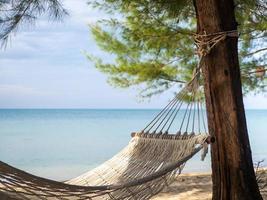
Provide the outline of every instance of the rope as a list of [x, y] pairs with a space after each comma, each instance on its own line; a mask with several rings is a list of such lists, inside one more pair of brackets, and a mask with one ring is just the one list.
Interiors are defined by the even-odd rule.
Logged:
[[[196, 69], [196, 73], [197, 75], [200, 71], [202, 67], [202, 62], [204, 57], [208, 55], [215, 46], [220, 42], [224, 40], [228, 37], [238, 37], [239, 35], [237, 30], [232, 30], [228, 31], [224, 31], [213, 33], [207, 34], [205, 30], [203, 34], [194, 34], [194, 39], [197, 50], [196, 52], [199, 57], [199, 61], [197, 66]], [[202, 105], [198, 99], [197, 107], [198, 113], [198, 118], [199, 130], [200, 132], [200, 127], [199, 104], [200, 104], [203, 123], [203, 127], [205, 131], [206, 132], [207, 132], [205, 123], [203, 110]], [[194, 132], [195, 111], [195, 107], [194, 105], [193, 123], [192, 132]], [[191, 111], [191, 107], [190, 109], [190, 113], [188, 119], [186, 130], [187, 133], [187, 130], [190, 118]], [[199, 86], [197, 81], [195, 87], [195, 89], [192, 91], [196, 91], [196, 87], [197, 89]]]
[[[193, 97], [195, 94], [194, 90], [197, 90], [199, 85], [198, 82], [199, 77], [200, 73], [200, 69], [201, 68], [197, 67], [191, 79], [177, 95], [165, 106], [141, 132], [142, 133], [150, 133], [152, 130], [152, 133], [156, 134], [158, 129], [160, 129], [159, 134], [163, 133], [167, 134], [173, 122], [177, 115], [180, 110], [184, 100], [183, 100], [189, 91], [190, 92], [194, 95], [190, 97], [190, 101], [192, 101]], [[164, 132], [164, 127], [167, 127], [166, 131]], [[168, 122], [170, 124], [167, 126]], [[153, 130], [154, 126], [156, 128]], [[187, 114], [186, 112], [185, 115]]]
[[[155, 133], [157, 130], [165, 120], [168, 116], [171, 111], [171, 110], [176, 104], [178, 101], [171, 107], [171, 109], [169, 109], [165, 116], [164, 116], [162, 121], [161, 119], [161, 121], [157, 127], [156, 126]], [[168, 121], [167, 120], [167, 122], [168, 122]]]
[[167, 133], [168, 132], [176, 117], [183, 103], [183, 101], [181, 101], [181, 103], [174, 116], [169, 125], [167, 129]]
[[[193, 103], [190, 103], [190, 106], [188, 118], [186, 128], [185, 134], [186, 133], [188, 132], [188, 128], [191, 116], [191, 114]], [[194, 102], [194, 97], [193, 100]]]
[[[148, 133], [151, 129], [160, 118], [162, 115], [164, 111], [165, 113], [166, 108], [167, 110], [169, 106], [170, 107], [177, 99], [177, 97], [176, 97], [170, 101], [167, 105], [168, 106], [166, 106], [157, 114], [155, 118], [153, 118], [153, 120], [140, 132], [145, 132], [146, 129], [154, 122], [154, 123], [148, 131]], [[155, 119], [159, 118], [158, 120]]]
[[205, 121], [204, 114], [204, 109], [202, 107], [202, 103], [198, 102], [200, 103], [202, 117], [203, 127], [206, 134], [207, 132], [206, 126], [205, 123], [206, 125]]
[[220, 41], [224, 40], [228, 37], [238, 37], [238, 31], [236, 30], [232, 30], [230, 31], [226, 31], [214, 33], [208, 34], [204, 31], [204, 34], [195, 34], [194, 37], [195, 43], [197, 47], [197, 54], [201, 57], [208, 55], [215, 45], [217, 45]]
[[194, 103], [194, 107], [193, 118], [193, 122], [192, 131], [190, 132], [194, 133], [195, 121], [195, 115], [196, 107], [196, 103]]
[[[187, 104], [187, 109], [186, 107], [185, 113], [182, 120], [178, 133], [182, 133], [181, 132], [185, 118], [186, 118], [189, 106], [190, 106], [191, 102]], [[191, 95], [190, 102], [192, 98], [192, 97]]]
[[198, 122], [198, 131], [200, 134], [200, 119], [199, 106], [199, 101], [200, 101], [198, 98], [197, 104], [197, 108]]
[[[183, 101], [179, 101], [176, 105], [172, 112], [162, 127], [160, 131], [162, 133], [164, 129], [164, 128], [170, 120], [173, 115], [179, 106], [180, 109], [180, 105], [181, 106]], [[168, 128], [166, 132], [167, 134], [168, 130]]]

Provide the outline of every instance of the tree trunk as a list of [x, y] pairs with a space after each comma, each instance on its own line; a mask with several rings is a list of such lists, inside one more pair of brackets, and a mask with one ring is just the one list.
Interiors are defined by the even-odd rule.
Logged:
[[[208, 120], [209, 131], [211, 135], [215, 137], [215, 142], [211, 146], [212, 168], [213, 194], [213, 200], [262, 200], [256, 180], [252, 159], [246, 123], [242, 94], [237, 46], [238, 39], [234, 37], [228, 37], [224, 40], [219, 42], [203, 60], [203, 70], [205, 82], [205, 92]], [[237, 30], [237, 24], [234, 13], [234, 4], [233, 0], [194, 0], [194, 4], [196, 11], [198, 27], [198, 33], [203, 33], [204, 31], [208, 34], [224, 31]]]

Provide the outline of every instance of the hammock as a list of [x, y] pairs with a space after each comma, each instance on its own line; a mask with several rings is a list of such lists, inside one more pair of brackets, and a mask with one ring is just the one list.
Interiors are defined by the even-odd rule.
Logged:
[[[204, 149], [204, 155], [207, 151], [207, 140], [208, 136], [205, 125], [205, 115], [202, 106], [202, 101], [201, 88], [198, 83], [199, 73], [196, 73], [192, 79], [146, 127], [141, 132], [132, 133], [132, 138], [127, 146], [112, 158], [96, 168], [76, 178], [70, 180], [64, 183], [50, 180], [32, 175], [28, 173], [13, 167], [3, 162], [0, 162], [0, 199], [77, 199], [148, 199], [159, 192], [166, 186], [170, 184], [181, 172], [186, 162], [193, 156], [202, 149]], [[169, 133], [179, 113], [182, 113], [182, 118], [179, 123], [175, 123], [178, 128], [178, 132], [171, 134]], [[185, 103], [186, 109], [182, 111], [182, 108]]]

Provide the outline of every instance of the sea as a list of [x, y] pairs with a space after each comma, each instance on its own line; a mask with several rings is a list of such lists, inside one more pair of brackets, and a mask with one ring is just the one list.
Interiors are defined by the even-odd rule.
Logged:
[[[153, 109], [53, 109], [0, 109], [0, 160], [30, 173], [47, 178], [63, 181], [77, 176], [99, 165], [111, 157], [128, 144], [131, 138], [130, 134], [135, 131], [139, 131], [161, 110]], [[262, 167], [267, 167], [267, 110], [246, 110], [246, 114], [251, 147], [253, 156], [253, 161], [256, 163], [265, 159], [262, 163]], [[187, 162], [184, 172], [188, 173], [193, 172], [207, 172], [211, 170], [209, 153], [204, 161], [201, 161], [200, 152]]]

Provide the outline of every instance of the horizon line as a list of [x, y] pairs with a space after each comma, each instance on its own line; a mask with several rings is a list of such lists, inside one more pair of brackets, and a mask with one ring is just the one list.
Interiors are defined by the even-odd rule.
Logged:
[[[0, 106], [0, 110], [12, 110], [18, 109], [16, 110], [22, 109], [20, 110], [26, 109], [24, 110], [28, 109], [31, 110], [29, 109], [35, 110], [33, 109], [39, 110], [41, 109], [46, 110], [44, 109], [51, 110], [57, 110], [55, 109], [62, 110], [96, 110], [152, 110], [156, 109], [159, 110], [163, 109], [163, 107], [155, 108], [124, 108], [115, 107], [103, 108], [99, 108], [81, 107], [15, 107], [1, 108]], [[267, 110], [267, 108], [245, 108], [245, 110]], [[186, 108], [181, 108], [184, 109]]]

